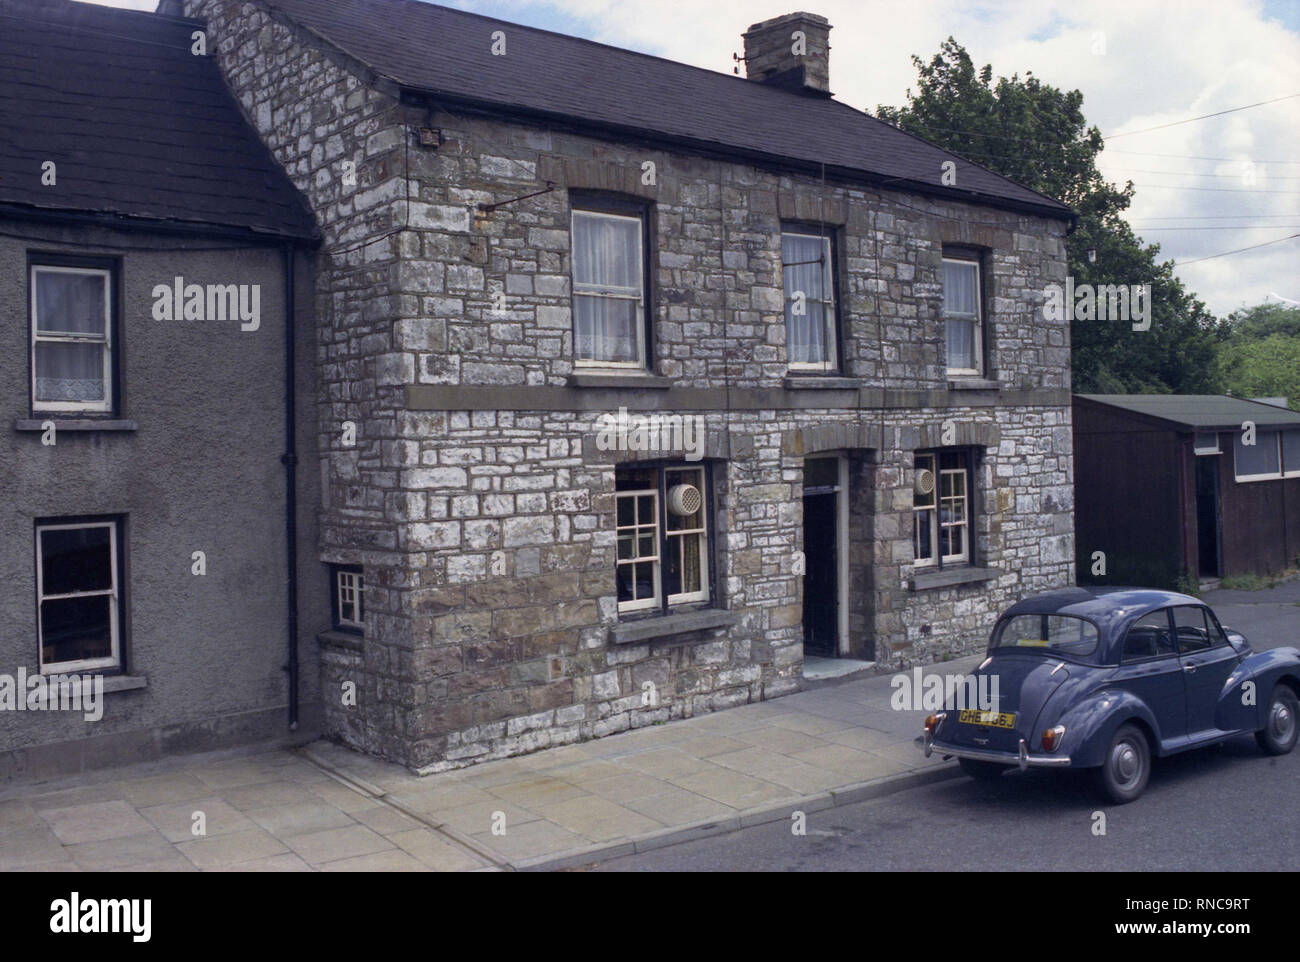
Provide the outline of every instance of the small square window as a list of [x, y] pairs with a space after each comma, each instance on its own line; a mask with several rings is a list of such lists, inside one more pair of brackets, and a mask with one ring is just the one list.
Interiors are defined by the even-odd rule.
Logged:
[[943, 450], [918, 453], [915, 457], [913, 504], [914, 530], [914, 562], [916, 566], [941, 566], [967, 563], [971, 560], [970, 541], [970, 458], [964, 451]]
[[333, 626], [337, 629], [359, 633], [364, 630], [364, 578], [361, 566], [331, 565]]
[[711, 596], [709, 560], [709, 522], [707, 471], [703, 466], [670, 466], [659, 468], [622, 468], [616, 475], [615, 509], [617, 601], [620, 614], [696, 602], [707, 602]]

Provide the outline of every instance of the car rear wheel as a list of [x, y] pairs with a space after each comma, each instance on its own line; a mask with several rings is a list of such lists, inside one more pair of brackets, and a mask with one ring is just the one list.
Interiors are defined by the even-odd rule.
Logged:
[[959, 764], [963, 772], [976, 780], [985, 781], [998, 779], [1008, 767], [995, 763], [965, 758], [958, 758]]
[[1262, 750], [1271, 755], [1280, 755], [1289, 753], [1295, 747], [1298, 732], [1297, 717], [1300, 710], [1300, 700], [1292, 689], [1284, 684], [1277, 684], [1271, 695], [1264, 728], [1254, 734]]
[[1114, 803], [1121, 804], [1133, 801], [1141, 795], [1147, 785], [1151, 766], [1149, 745], [1143, 732], [1136, 725], [1126, 724], [1118, 729], [1111, 742], [1102, 765], [1097, 774], [1099, 786], [1105, 795]]

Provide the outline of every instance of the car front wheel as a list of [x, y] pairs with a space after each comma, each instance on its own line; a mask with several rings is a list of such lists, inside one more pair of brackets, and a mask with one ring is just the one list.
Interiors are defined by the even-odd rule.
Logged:
[[1265, 728], [1255, 733], [1256, 740], [1262, 750], [1271, 755], [1280, 755], [1289, 753], [1296, 744], [1298, 731], [1297, 718], [1300, 702], [1295, 692], [1286, 684], [1279, 684], [1274, 687], [1270, 699]]
[[1143, 732], [1136, 725], [1126, 724], [1118, 729], [1111, 742], [1102, 765], [1097, 774], [1099, 786], [1107, 797], [1117, 805], [1133, 801], [1141, 795], [1147, 784], [1151, 766], [1149, 745]]

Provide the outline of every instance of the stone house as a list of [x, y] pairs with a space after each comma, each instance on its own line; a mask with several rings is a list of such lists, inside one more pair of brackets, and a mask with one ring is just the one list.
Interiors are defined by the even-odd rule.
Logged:
[[314, 633], [329, 627], [327, 588], [316, 554], [316, 474], [299, 479], [293, 532], [284, 457], [294, 451], [293, 425], [302, 451], [313, 450], [316, 407], [311, 364], [286, 364], [286, 328], [295, 335], [297, 356], [311, 358], [315, 340], [308, 291], [317, 227], [303, 199], [242, 116], [211, 58], [192, 54], [194, 22], [59, 0], [0, 0], [0, 392], [0, 779], [49, 775], [277, 737], [299, 720], [294, 682], [301, 676], [301, 736], [318, 727], [314, 648], [293, 668], [294, 573], [299, 573], [298, 630]]
[[247, 120], [309, 205], [321, 240], [310, 260], [314, 363], [318, 471], [300, 471], [299, 503], [316, 505], [305, 583], [329, 589], [299, 600], [303, 672], [319, 663], [318, 679], [301, 685], [327, 736], [422, 771], [436, 771], [786, 694], [798, 689], [806, 657], [840, 657], [896, 669], [973, 650], [1011, 599], [1074, 581], [1068, 324], [1043, 318], [1043, 289], [1064, 280], [1069, 209], [833, 99], [827, 21], [803, 12], [753, 25], [744, 35], [744, 79], [412, 0], [161, 0], [160, 15], [199, 20], [207, 51]]

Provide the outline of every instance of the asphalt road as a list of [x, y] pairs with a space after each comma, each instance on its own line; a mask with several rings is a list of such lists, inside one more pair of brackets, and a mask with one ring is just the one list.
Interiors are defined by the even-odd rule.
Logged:
[[[1087, 772], [1013, 771], [987, 786], [962, 777], [863, 803], [806, 814], [806, 834], [794, 835], [791, 819], [650, 852], [609, 860], [590, 867], [599, 871], [859, 871], [933, 870], [980, 872], [1010, 870], [1151, 871], [1248, 871], [1295, 870], [1300, 862], [1300, 820], [1296, 816], [1300, 782], [1300, 751], [1278, 758], [1263, 755], [1251, 736], [1241, 736], [1221, 745], [1155, 761], [1148, 789], [1140, 800], [1122, 807], [1102, 802]], [[1266, 592], [1214, 592], [1204, 598], [1226, 623], [1243, 632], [1257, 649], [1300, 644], [1300, 580]], [[1094, 834], [1098, 812], [1105, 815], [1105, 835]]]

